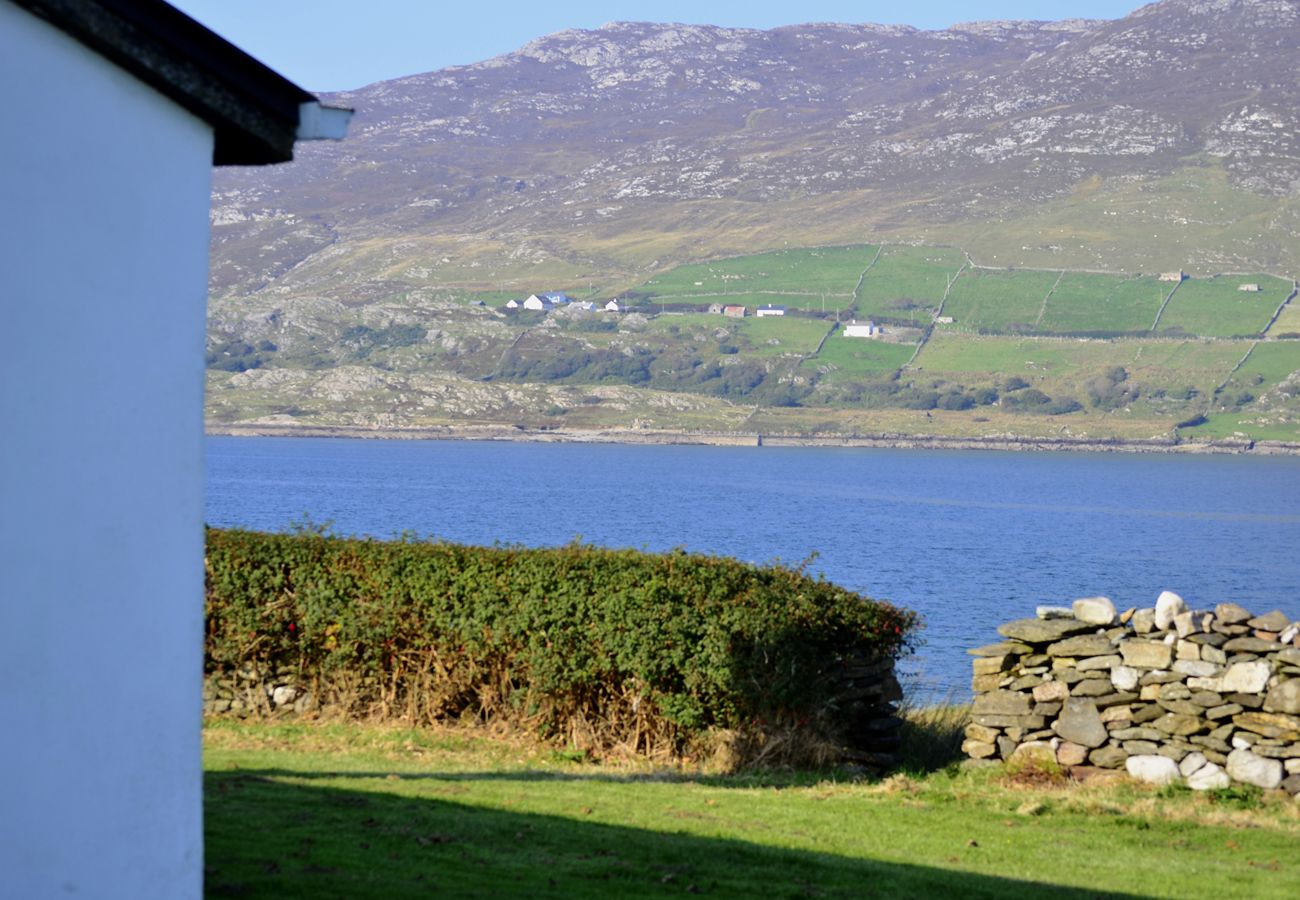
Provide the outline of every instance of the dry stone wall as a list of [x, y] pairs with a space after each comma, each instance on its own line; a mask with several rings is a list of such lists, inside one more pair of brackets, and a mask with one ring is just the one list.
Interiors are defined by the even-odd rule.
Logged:
[[1224, 788], [1238, 782], [1300, 795], [1300, 626], [1278, 610], [1257, 617], [1235, 603], [1222, 603], [1210, 610], [1190, 610], [1178, 594], [1162, 592], [1154, 607], [1119, 612], [1105, 597], [1078, 599], [1069, 607], [1039, 607], [1036, 617], [1009, 622], [998, 629], [1005, 640], [972, 650], [975, 700], [963, 750], [971, 759], [1050, 762], [1067, 767], [1086, 765], [1125, 770], [1135, 778], [1160, 784], [1181, 780], [1194, 789]]

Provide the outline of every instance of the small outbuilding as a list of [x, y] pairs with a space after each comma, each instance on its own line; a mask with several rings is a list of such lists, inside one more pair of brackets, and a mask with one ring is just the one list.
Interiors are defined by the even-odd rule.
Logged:
[[747, 308], [742, 305], [726, 305], [722, 311], [723, 315], [727, 317], [740, 318], [744, 318], [747, 314]]
[[1243, 283], [1238, 286], [1238, 291], [1241, 292], [1256, 293], [1261, 291], [1261, 286], [1257, 283]]
[[259, 165], [289, 161], [297, 140], [343, 137], [350, 111], [332, 108], [160, 0], [0, 0], [0, 84], [5, 86], [4, 166], [0, 167], [0, 204], [5, 216], [2, 311], [8, 332], [38, 338], [11, 341], [0, 358], [0, 419], [4, 424], [0, 471], [0, 764], [5, 783], [0, 809], [0, 895], [16, 898], [64, 897], [198, 899], [203, 891], [201, 726], [204, 626], [204, 357], [212, 165]]

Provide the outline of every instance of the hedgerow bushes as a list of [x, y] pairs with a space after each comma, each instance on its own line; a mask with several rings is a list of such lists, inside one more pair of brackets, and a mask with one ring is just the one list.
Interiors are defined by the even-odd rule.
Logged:
[[563, 548], [473, 547], [433, 542], [347, 539], [310, 533], [290, 535], [208, 529], [206, 562], [206, 666], [210, 677], [287, 672], [321, 704], [349, 715], [399, 717], [418, 723], [450, 719], [501, 720], [584, 746], [678, 755], [719, 730], [751, 731], [782, 723], [814, 729], [819, 740], [844, 742], [857, 725], [839, 715], [864, 695], [861, 675], [886, 669], [907, 648], [917, 623], [915, 614], [778, 565], [755, 566], [728, 559], [675, 552], [656, 554], [572, 544]]

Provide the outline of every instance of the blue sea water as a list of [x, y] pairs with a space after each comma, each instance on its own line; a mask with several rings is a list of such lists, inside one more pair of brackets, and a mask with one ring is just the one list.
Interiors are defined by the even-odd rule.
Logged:
[[969, 647], [996, 640], [998, 624], [1034, 613], [1034, 606], [1101, 594], [1120, 607], [1151, 605], [1162, 589], [1175, 590], [1195, 608], [1233, 600], [1258, 613], [1277, 608], [1300, 619], [1300, 458], [850, 449], [211, 437], [207, 444], [207, 523], [281, 531], [307, 519], [340, 533], [386, 537], [408, 532], [467, 544], [559, 545], [578, 539], [591, 544], [661, 550], [677, 547], [751, 561], [799, 563], [843, 586], [914, 609], [925, 621], [922, 644], [903, 667], [917, 697], [969, 697]]

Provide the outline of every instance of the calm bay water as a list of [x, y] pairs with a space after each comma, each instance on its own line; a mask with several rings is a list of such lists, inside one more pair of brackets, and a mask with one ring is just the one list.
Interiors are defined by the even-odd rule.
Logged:
[[1195, 608], [1231, 599], [1258, 613], [1277, 608], [1300, 619], [1300, 459], [798, 448], [710, 447], [209, 437], [206, 520], [212, 525], [283, 531], [304, 519], [332, 523], [336, 533], [390, 537], [405, 531], [461, 543], [555, 545], [572, 541], [661, 551], [676, 547], [756, 562], [813, 560], [808, 568], [841, 585], [915, 609], [925, 617], [923, 644], [903, 668], [920, 696], [969, 696], [969, 647], [997, 639], [996, 627], [1010, 618], [1033, 615], [1034, 606], [1103, 593], [1119, 606], [1152, 605], [1161, 589], [1177, 590]]

